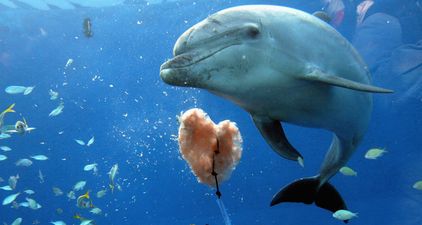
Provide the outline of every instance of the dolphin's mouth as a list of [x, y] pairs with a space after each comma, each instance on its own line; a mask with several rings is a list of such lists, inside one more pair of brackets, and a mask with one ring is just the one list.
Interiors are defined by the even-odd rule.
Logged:
[[226, 46], [221, 46], [210, 50], [202, 49], [194, 50], [178, 55], [162, 64], [160, 68], [160, 71], [167, 69], [176, 69], [189, 67], [202, 61], [231, 46], [232, 45], [228, 45]]
[[231, 43], [230, 45], [220, 46], [215, 48], [209, 49], [200, 48], [191, 50], [178, 55], [162, 64], [160, 68], [160, 76], [162, 80], [166, 83], [171, 85], [182, 86], [199, 87], [202, 82], [201, 79], [204, 77], [192, 75], [193, 71], [192, 67], [216, 54], [229, 47], [233, 45]]

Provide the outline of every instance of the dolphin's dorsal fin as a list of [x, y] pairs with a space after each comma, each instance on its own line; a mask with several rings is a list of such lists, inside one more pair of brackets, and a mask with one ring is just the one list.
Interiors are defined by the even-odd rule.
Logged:
[[310, 81], [314, 81], [324, 83], [330, 85], [341, 87], [358, 91], [377, 93], [393, 93], [393, 91], [391, 90], [378, 87], [367, 84], [365, 84], [350, 80], [337, 76], [332, 76], [334, 75], [327, 74], [317, 69], [314, 69], [303, 77], [306, 80]]
[[287, 159], [297, 161], [303, 167], [304, 165], [303, 158], [301, 154], [290, 144], [287, 138], [281, 125], [280, 121], [276, 120], [263, 116], [252, 115], [253, 120], [256, 126], [266, 141], [274, 151], [283, 157]]
[[322, 11], [317, 11], [312, 14], [312, 15], [322, 20], [327, 23], [330, 23], [331, 19], [329, 15], [326, 12]]

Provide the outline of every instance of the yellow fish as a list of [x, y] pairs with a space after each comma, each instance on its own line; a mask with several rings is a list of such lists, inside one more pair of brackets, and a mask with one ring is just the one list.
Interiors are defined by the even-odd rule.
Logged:
[[7, 113], [11, 112], [15, 112], [13, 109], [13, 108], [15, 105], [15, 103], [14, 103], [11, 105], [5, 110], [0, 114], [0, 129], [3, 125], [3, 121], [6, 114]]

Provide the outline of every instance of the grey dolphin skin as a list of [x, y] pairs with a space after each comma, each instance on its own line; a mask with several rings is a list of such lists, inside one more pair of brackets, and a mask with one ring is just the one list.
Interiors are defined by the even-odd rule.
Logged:
[[347, 208], [341, 196], [328, 181], [349, 159], [363, 137], [368, 125], [372, 108], [372, 93], [389, 93], [393, 91], [371, 85], [370, 75], [367, 67], [353, 46], [332, 27], [313, 15], [287, 7], [264, 5], [247, 5], [222, 10], [210, 16], [187, 30], [178, 38], [173, 51], [174, 57], [163, 64], [160, 69], [160, 78], [169, 85], [201, 88], [231, 101], [250, 113], [256, 126], [270, 147], [282, 157], [303, 163], [303, 157], [288, 141], [283, 130], [281, 121], [308, 127], [322, 128], [333, 132], [333, 138], [318, 175], [308, 178], [300, 179], [282, 188], [272, 199], [271, 206], [284, 202], [301, 202], [307, 204], [313, 204], [333, 212]]

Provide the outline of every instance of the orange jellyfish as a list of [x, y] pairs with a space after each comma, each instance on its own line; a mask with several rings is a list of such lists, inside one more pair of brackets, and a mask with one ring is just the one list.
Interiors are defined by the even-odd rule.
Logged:
[[[179, 119], [180, 123], [178, 140], [180, 149], [182, 156], [187, 162], [200, 183], [203, 183], [213, 187], [217, 186], [218, 181], [222, 182], [228, 179], [241, 158], [242, 150], [242, 139], [239, 130], [234, 122], [227, 120], [223, 121], [216, 125], [202, 109], [194, 108], [185, 112]], [[217, 183], [213, 173], [217, 173]]]
[[181, 155], [188, 163], [192, 171], [197, 178], [199, 182], [210, 186], [217, 189], [216, 194], [218, 198], [217, 202], [224, 219], [226, 225], [230, 223], [225, 207], [220, 199], [221, 195], [219, 188], [219, 183], [229, 179], [231, 174], [241, 157], [242, 153], [242, 139], [239, 130], [234, 122], [227, 120], [215, 124], [203, 110], [197, 108], [193, 108], [182, 114], [179, 118], [180, 123], [178, 140]]

